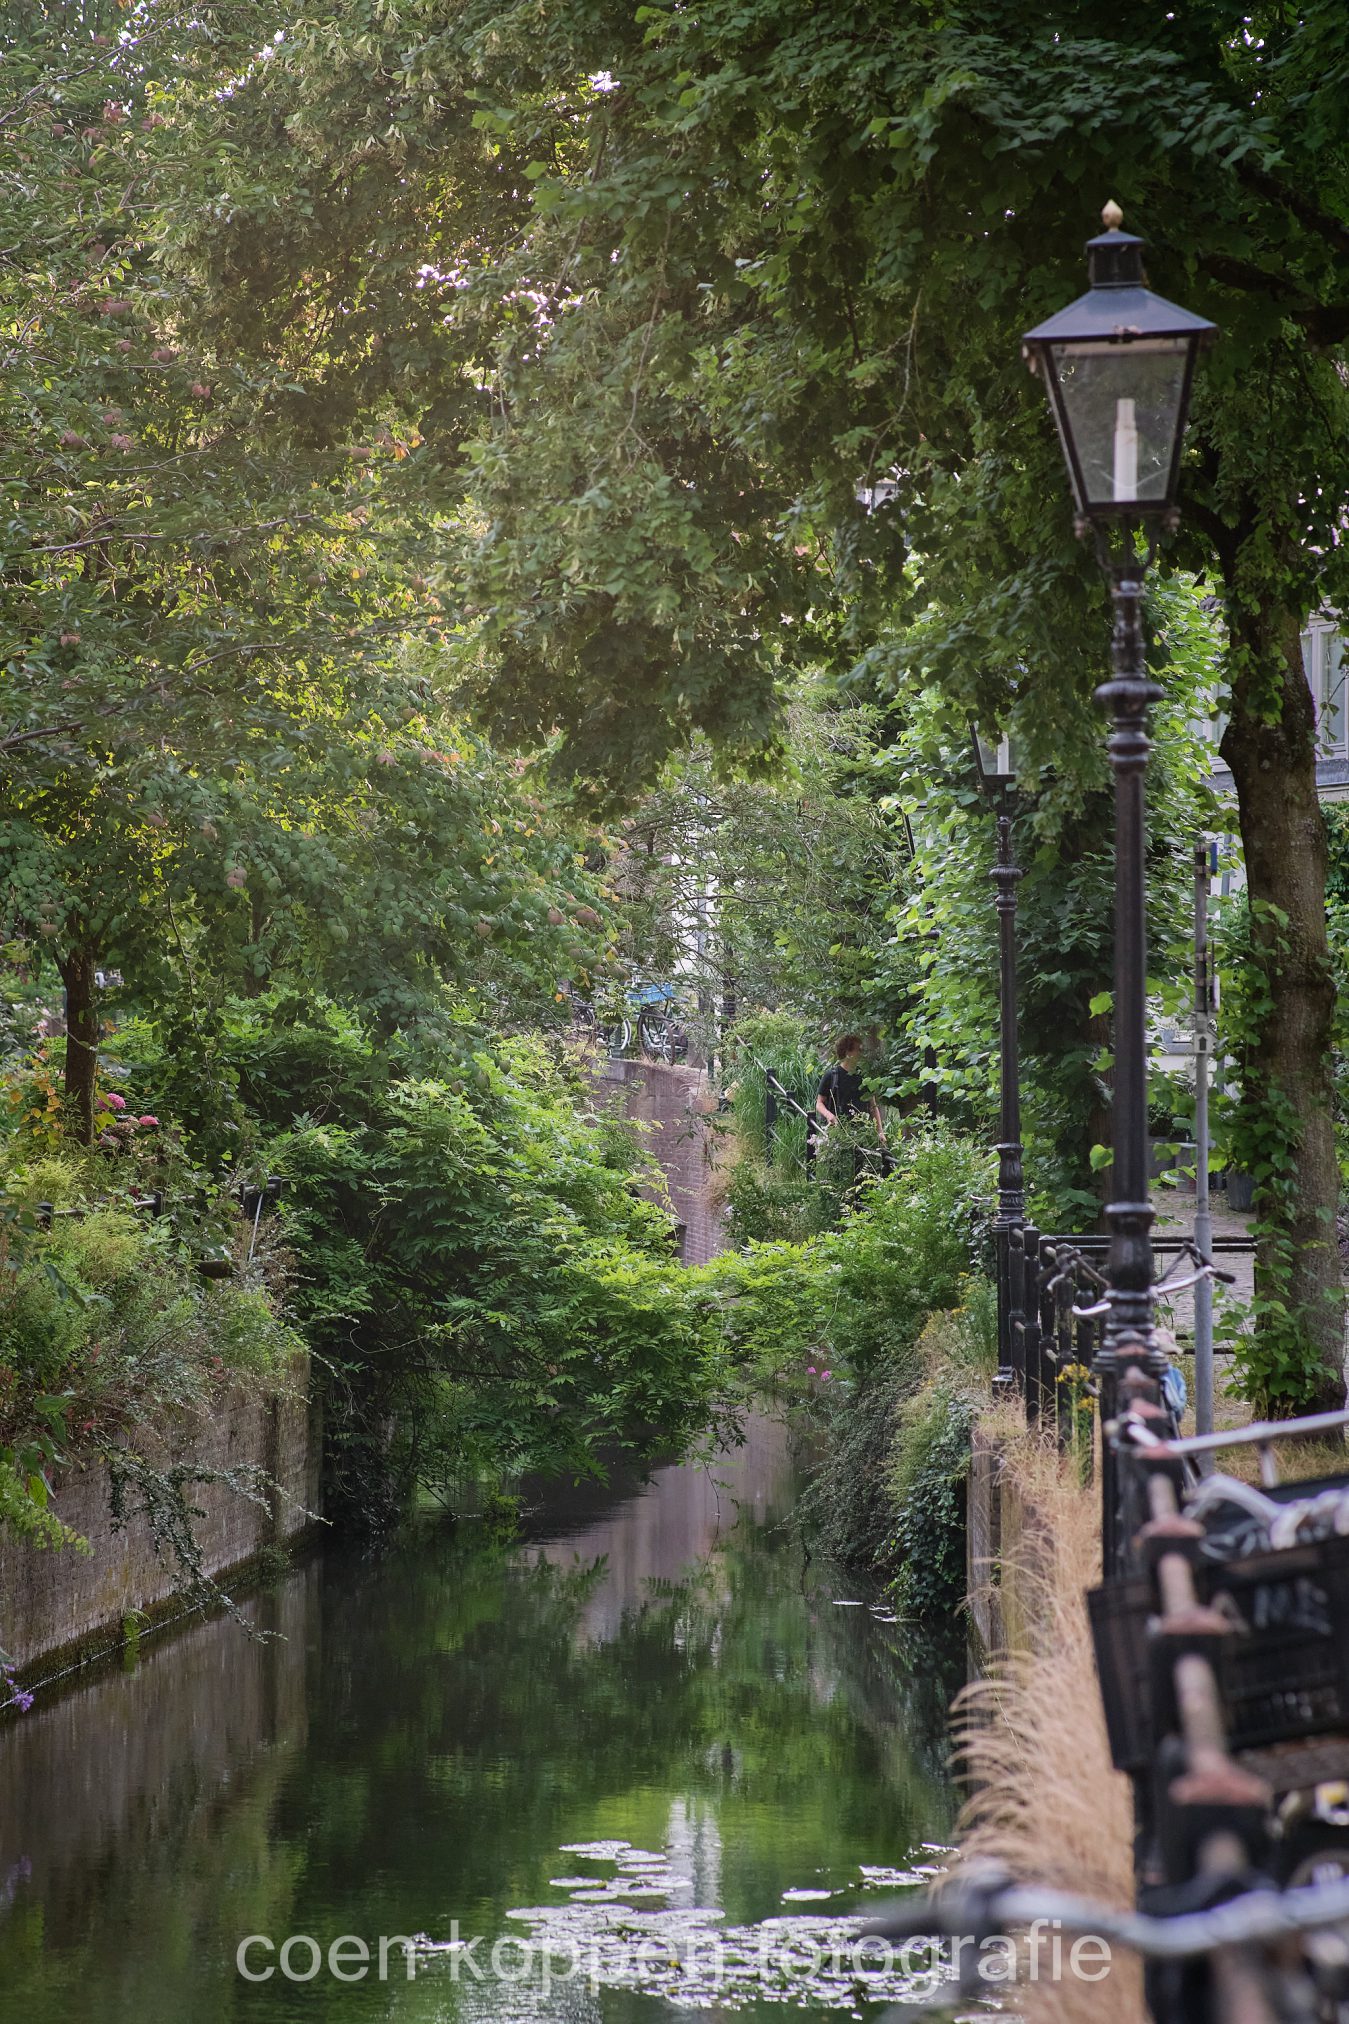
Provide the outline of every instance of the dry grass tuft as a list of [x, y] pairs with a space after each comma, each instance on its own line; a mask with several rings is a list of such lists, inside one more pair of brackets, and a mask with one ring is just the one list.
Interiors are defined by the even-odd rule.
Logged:
[[[1000, 1661], [961, 1695], [954, 1710], [957, 1757], [972, 1788], [959, 1833], [963, 1861], [995, 1859], [1021, 1878], [1084, 1893], [1124, 1909], [1132, 1903], [1132, 1808], [1128, 1780], [1111, 1767], [1083, 1592], [1099, 1577], [1099, 1520], [1096, 1495], [1081, 1488], [1069, 1467], [1052, 1449], [1022, 1431], [1005, 1449], [1004, 1511], [1014, 1499], [1023, 1507], [1022, 1539], [1035, 1539], [1035, 1552], [1002, 1569], [1002, 1589], [1016, 1589], [1013, 1612], [1028, 1647]], [[1144, 2014], [1138, 1965], [1118, 1953], [1105, 1980], [1092, 1983], [1072, 1976], [1021, 1982], [1018, 2007], [1037, 2024], [1138, 2024]]]

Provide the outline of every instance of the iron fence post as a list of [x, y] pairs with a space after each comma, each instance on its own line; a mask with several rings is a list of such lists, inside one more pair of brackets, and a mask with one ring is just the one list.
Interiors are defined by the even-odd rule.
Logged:
[[1038, 1374], [1041, 1418], [1048, 1418], [1052, 1429], [1056, 1408], [1056, 1393], [1055, 1380], [1056, 1357], [1057, 1298], [1054, 1281], [1057, 1275], [1057, 1256], [1051, 1241], [1042, 1236], [1039, 1243], [1038, 1301], [1039, 1307]]
[[1021, 1338], [1027, 1423], [1037, 1423], [1041, 1411], [1040, 1318], [1039, 1256], [1040, 1231], [1027, 1221], [1020, 1229], [1023, 1257]]
[[1026, 1386], [1024, 1352], [1024, 1299], [1023, 1294], [1025, 1266], [1024, 1241], [1024, 1224], [1004, 1231], [1004, 1238], [1008, 1267], [1008, 1323], [1011, 1370], [1011, 1383], [1024, 1396]]
[[1071, 1445], [1075, 1434], [1075, 1390], [1069, 1374], [1075, 1362], [1073, 1309], [1075, 1281], [1060, 1265], [1055, 1274], [1055, 1365], [1054, 1374], [1056, 1422], [1059, 1448], [1066, 1449]]

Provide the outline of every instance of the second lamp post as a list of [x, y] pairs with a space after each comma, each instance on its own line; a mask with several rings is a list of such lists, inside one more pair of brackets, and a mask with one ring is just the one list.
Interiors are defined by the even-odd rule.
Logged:
[[1010, 1386], [1016, 1378], [1014, 1331], [1017, 1319], [1012, 1293], [1011, 1232], [1025, 1225], [1025, 1200], [1020, 1118], [1016, 950], [1017, 884], [1023, 873], [1013, 860], [1012, 799], [1016, 782], [1013, 747], [1009, 737], [992, 744], [971, 721], [971, 737], [979, 787], [992, 804], [997, 816], [997, 852], [993, 872], [999, 928], [1000, 980], [1000, 1102], [998, 1154], [998, 1214], [995, 1226], [998, 1322], [998, 1382]]
[[[1215, 335], [1215, 326], [1153, 293], [1143, 284], [1142, 239], [1119, 230], [1123, 213], [1111, 202], [1103, 211], [1104, 233], [1088, 242], [1089, 291], [1025, 335], [1023, 352], [1047, 389], [1076, 502], [1079, 533], [1092, 532], [1113, 600], [1112, 678], [1097, 689], [1097, 700], [1113, 714], [1107, 748], [1114, 777], [1116, 878], [1112, 1199], [1104, 1211], [1110, 1232], [1107, 1327], [1102, 1376], [1110, 1376], [1126, 1343], [1155, 1371], [1162, 1365], [1154, 1344], [1147, 1126], [1145, 851], [1145, 776], [1149, 753], [1148, 709], [1161, 693], [1147, 676], [1142, 621], [1143, 576], [1161, 529], [1174, 525], [1181, 450], [1197, 351]], [[1139, 531], [1146, 537], [1147, 555], [1139, 555]]]

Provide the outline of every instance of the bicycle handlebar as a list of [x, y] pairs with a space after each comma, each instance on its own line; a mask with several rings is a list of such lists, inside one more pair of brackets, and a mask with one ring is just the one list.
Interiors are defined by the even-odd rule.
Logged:
[[1254, 1888], [1209, 1909], [1161, 1917], [1133, 1911], [1118, 1911], [1069, 1892], [989, 1878], [899, 1905], [867, 1923], [866, 1936], [889, 1940], [935, 1937], [986, 1936], [1014, 1927], [1056, 1922], [1063, 1932], [1111, 1940], [1157, 1961], [1191, 1958], [1227, 1946], [1266, 1943], [1349, 1921], [1349, 1878], [1279, 1891], [1269, 1888]]

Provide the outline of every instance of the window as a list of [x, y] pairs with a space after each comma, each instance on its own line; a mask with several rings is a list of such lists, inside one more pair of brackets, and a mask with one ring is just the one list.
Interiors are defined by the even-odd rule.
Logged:
[[1346, 679], [1349, 673], [1345, 657], [1345, 642], [1332, 619], [1316, 619], [1302, 635], [1304, 667], [1313, 698], [1318, 732], [1317, 755], [1323, 758], [1349, 758], [1349, 712], [1346, 708]]

